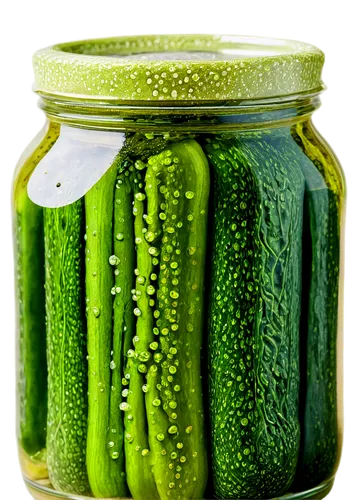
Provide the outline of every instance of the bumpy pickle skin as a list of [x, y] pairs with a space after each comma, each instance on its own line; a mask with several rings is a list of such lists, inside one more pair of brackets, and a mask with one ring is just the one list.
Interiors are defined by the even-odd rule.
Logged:
[[[136, 254], [136, 266], [132, 271], [135, 278], [135, 287], [132, 291], [132, 313], [136, 320], [135, 336], [131, 335], [130, 347], [127, 352], [127, 361], [125, 371], [125, 378], [129, 383], [125, 387], [126, 401], [121, 405], [125, 415], [125, 446], [127, 481], [131, 494], [136, 500], [159, 499], [157, 489], [152, 471], [152, 455], [149, 450], [147, 424], [145, 405], [145, 395], [146, 375], [150, 359], [149, 344], [154, 340], [152, 311], [149, 303], [150, 297], [146, 292], [153, 269], [149, 243], [145, 239], [144, 201], [146, 197], [144, 193], [143, 177], [139, 172], [131, 175], [133, 186], [133, 199], [134, 231]], [[126, 332], [127, 337], [133, 332]]]
[[56, 209], [44, 208], [44, 227], [45, 249], [47, 341], [48, 379], [47, 455], [47, 461], [50, 480], [55, 489], [68, 493], [90, 494], [86, 468], [87, 395], [86, 329], [84, 313], [83, 266], [83, 227], [84, 215], [83, 204], [81, 200], [73, 204]]
[[[292, 135], [309, 159], [305, 174], [306, 180], [306, 219], [304, 229], [304, 261], [311, 265], [303, 274], [303, 313], [301, 330], [302, 344], [301, 364], [302, 368], [302, 397], [301, 404], [302, 436], [300, 458], [295, 483], [296, 489], [308, 488], [316, 486], [333, 475], [338, 464], [340, 449], [337, 415], [338, 411], [337, 392], [337, 342], [340, 263], [340, 233], [342, 212], [344, 203], [344, 180], [338, 164], [332, 154], [320, 140], [310, 123], [305, 121], [292, 128]], [[312, 180], [313, 176], [322, 180], [320, 190]]]
[[[17, 172], [14, 183], [13, 202], [14, 209], [13, 216], [16, 283], [18, 343], [18, 381], [17, 392], [19, 413], [18, 418], [18, 434], [20, 449], [20, 459], [25, 473], [32, 479], [39, 479], [47, 476], [46, 460], [44, 450], [46, 443], [47, 397], [46, 329], [45, 320], [45, 293], [44, 289], [45, 277], [43, 225], [43, 209], [32, 202], [29, 198], [27, 192], [27, 185], [33, 171], [37, 165], [48, 152], [56, 141], [59, 134], [59, 126], [49, 125], [42, 133], [34, 152], [23, 161], [18, 162], [21, 168]], [[29, 153], [25, 152], [24, 157]]]
[[[133, 291], [133, 312], [136, 319], [135, 335], [130, 340], [131, 344], [127, 354], [124, 383], [126, 400], [122, 404], [125, 416], [125, 445], [127, 480], [132, 496], [136, 499], [180, 497], [184, 499], [202, 498], [207, 478], [207, 461], [205, 444], [200, 366], [200, 354], [202, 330], [202, 317], [207, 211], [209, 188], [209, 174], [207, 160], [200, 146], [195, 141], [184, 141], [149, 159], [147, 164], [136, 161], [136, 173], [131, 174], [133, 189], [134, 234], [136, 250], [135, 285]], [[178, 359], [177, 353], [181, 353], [182, 361]], [[185, 262], [190, 257], [193, 261]]]
[[[86, 296], [88, 337], [87, 341], [88, 359], [89, 400], [87, 446], [87, 471], [92, 492], [95, 497], [102, 498], [120, 497], [126, 494], [123, 448], [122, 441], [123, 425], [121, 417], [111, 400], [118, 401], [117, 392], [120, 388], [112, 385], [111, 352], [118, 354], [119, 346], [113, 347], [113, 299], [112, 290], [115, 285], [115, 274], [112, 266], [116, 265], [117, 259], [113, 253], [113, 230], [114, 196], [117, 173], [116, 161], [107, 172], [85, 196], [86, 240]], [[114, 413], [111, 417], [111, 408]]]
[[[190, 499], [203, 497], [207, 479], [207, 459], [205, 438], [200, 358], [202, 342], [203, 312], [203, 296], [206, 242], [206, 233], [209, 187], [209, 172], [207, 160], [199, 144], [192, 139], [171, 145], [169, 149], [149, 159], [146, 182], [149, 207], [158, 205], [161, 211], [158, 218], [151, 213], [148, 229], [151, 238], [163, 234], [156, 244], [161, 254], [153, 258], [153, 264], [158, 266], [158, 282], [150, 285], [157, 288], [154, 332], [157, 338], [151, 346], [154, 363], [150, 366], [147, 378], [146, 398], [150, 451], [153, 455], [153, 472], [158, 490], [161, 499], [175, 498]], [[157, 179], [157, 193], [153, 193], [153, 173]], [[159, 196], [155, 203], [149, 204], [149, 196]], [[162, 221], [162, 230], [158, 228], [158, 220]]]
[[279, 129], [266, 132], [244, 133], [239, 136], [209, 139], [205, 149], [212, 167], [214, 179], [214, 216], [211, 291], [209, 318], [209, 390], [214, 484], [215, 494], [220, 498], [269, 498], [286, 492], [293, 480], [297, 462], [300, 437], [298, 408], [299, 386], [299, 333], [301, 278], [301, 251], [304, 181], [289, 131]]

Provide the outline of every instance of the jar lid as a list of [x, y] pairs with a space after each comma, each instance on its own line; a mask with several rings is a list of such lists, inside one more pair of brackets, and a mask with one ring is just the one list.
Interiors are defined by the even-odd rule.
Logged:
[[316, 93], [324, 88], [321, 76], [325, 56], [319, 49], [311, 45], [290, 40], [237, 36], [205, 35], [146, 35], [81, 41], [55, 45], [35, 53], [33, 61], [35, 76], [34, 90], [40, 94], [90, 100], [111, 100], [121, 102], [142, 101], [159, 102], [178, 101], [234, 101], [295, 96], [305, 93]]

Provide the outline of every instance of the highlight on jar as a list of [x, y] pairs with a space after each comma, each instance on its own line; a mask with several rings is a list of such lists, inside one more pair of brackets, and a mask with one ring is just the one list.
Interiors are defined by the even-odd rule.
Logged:
[[20, 159], [13, 182], [13, 222], [17, 319], [17, 435], [21, 470], [29, 491], [36, 500], [131, 499], [137, 500], [268, 499], [323, 499], [333, 486], [342, 448], [342, 310], [345, 204], [345, 178], [337, 158], [311, 122], [324, 88], [321, 78], [324, 56], [315, 46], [293, 41], [217, 35], [151, 35], [65, 43], [41, 50], [34, 55], [35, 87], [47, 123]]

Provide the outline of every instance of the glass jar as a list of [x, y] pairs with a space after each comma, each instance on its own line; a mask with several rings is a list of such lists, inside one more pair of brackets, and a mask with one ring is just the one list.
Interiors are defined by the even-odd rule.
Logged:
[[345, 185], [342, 171], [334, 153], [312, 125], [311, 116], [321, 101], [323, 54], [313, 46], [290, 41], [206, 35], [128, 37], [63, 44], [37, 52], [34, 58], [35, 88], [48, 121], [21, 160], [15, 174], [13, 193], [14, 238], [17, 293], [18, 391], [18, 438], [21, 467], [27, 486], [35, 499], [131, 498], [135, 500], [225, 498], [323, 498], [331, 489], [342, 449], [342, 286]]

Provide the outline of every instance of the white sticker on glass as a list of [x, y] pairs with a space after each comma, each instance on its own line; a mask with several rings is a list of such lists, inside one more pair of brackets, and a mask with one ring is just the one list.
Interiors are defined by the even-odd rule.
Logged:
[[62, 126], [60, 135], [53, 147], [39, 163], [32, 174], [28, 184], [28, 196], [36, 204], [44, 207], [55, 208], [68, 205], [80, 199], [94, 186], [110, 167], [125, 141], [124, 133], [78, 129]]

